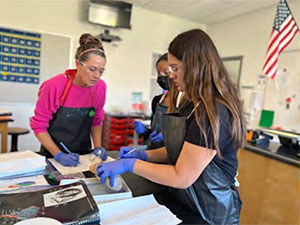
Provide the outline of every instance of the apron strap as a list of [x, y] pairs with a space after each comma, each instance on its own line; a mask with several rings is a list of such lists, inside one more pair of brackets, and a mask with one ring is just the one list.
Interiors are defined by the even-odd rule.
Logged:
[[187, 117], [188, 120], [193, 113], [194, 113], [195, 109], [199, 106], [200, 102], [198, 102], [191, 112]]
[[161, 104], [163, 100], [164, 100], [168, 92], [165, 92], [160, 99], [159, 104]]
[[176, 104], [176, 108], [179, 108], [180, 100], [181, 102], [181, 97], [183, 93], [184, 92], [179, 91], [177, 98]]
[[65, 105], [64, 104], [68, 95], [74, 79], [77, 71], [75, 70], [66, 70], [64, 74], [65, 74], [68, 80], [64, 88], [64, 90], [63, 94], [60, 99], [60, 101], [61, 105]]
[[[74, 79], [76, 74], [77, 70], [69, 69], [71, 70], [66, 70], [64, 74], [65, 74], [68, 80], [64, 88], [63, 94], [59, 100], [61, 105], [64, 105], [65, 102], [69, 93]], [[91, 94], [91, 102], [93, 107], [95, 107], [94, 94], [94, 93], [91, 86], [90, 88]]]
[[95, 107], [94, 93], [92, 87], [90, 87], [91, 95], [91, 102], [93, 107]]

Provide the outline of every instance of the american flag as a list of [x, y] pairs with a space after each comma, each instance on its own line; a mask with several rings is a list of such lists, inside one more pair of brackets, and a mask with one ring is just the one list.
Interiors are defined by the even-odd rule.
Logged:
[[287, 46], [291, 42], [294, 37], [299, 31], [299, 30], [287, 4], [286, 0], [280, 0], [278, 5], [274, 23], [268, 48], [264, 66], [263, 67], [263, 73], [273, 79], [277, 73], [278, 65], [278, 58], [280, 54]]

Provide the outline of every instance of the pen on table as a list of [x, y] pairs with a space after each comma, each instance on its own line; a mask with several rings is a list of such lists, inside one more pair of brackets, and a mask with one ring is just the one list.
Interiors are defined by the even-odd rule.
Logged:
[[[133, 149], [126, 153], [124, 154], [130, 154], [138, 149], [134, 148]], [[117, 160], [121, 159], [121, 157], [118, 157]]]
[[60, 144], [67, 153], [71, 154], [71, 152], [61, 141]]

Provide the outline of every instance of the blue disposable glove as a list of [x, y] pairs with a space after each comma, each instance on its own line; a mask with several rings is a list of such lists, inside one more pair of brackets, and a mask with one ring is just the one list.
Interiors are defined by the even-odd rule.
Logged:
[[133, 124], [135, 130], [138, 134], [142, 134], [146, 133], [148, 129], [147, 128], [144, 124], [139, 121], [134, 121]]
[[158, 142], [163, 140], [163, 137], [162, 132], [157, 133], [157, 132], [155, 129], [149, 136], [150, 140], [153, 142]]
[[77, 166], [79, 163], [79, 154], [75, 153], [67, 154], [63, 152], [59, 152], [59, 153], [55, 155], [54, 159], [62, 165], [65, 166]]
[[105, 149], [103, 148], [96, 148], [95, 150], [94, 148], [93, 154], [97, 156], [98, 157], [100, 157], [104, 162], [107, 158], [107, 153]]
[[130, 153], [127, 153], [133, 149], [132, 147], [121, 147], [120, 150], [119, 157], [122, 158], [133, 158], [140, 159], [144, 161], [147, 161], [147, 153], [143, 151], [138, 150], [138, 149]]
[[117, 160], [110, 162], [99, 163], [99, 164], [97, 167], [97, 174], [99, 177], [102, 183], [104, 183], [106, 178], [109, 177], [110, 177], [110, 186], [113, 187], [114, 187], [115, 177], [118, 175], [120, 175], [126, 172], [130, 172], [133, 173], [134, 166], [137, 159], [136, 158], [133, 158], [129, 159], [123, 159]]

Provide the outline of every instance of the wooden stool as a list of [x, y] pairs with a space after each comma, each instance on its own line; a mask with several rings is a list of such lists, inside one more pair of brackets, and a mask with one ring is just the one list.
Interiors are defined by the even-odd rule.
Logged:
[[18, 146], [18, 137], [19, 135], [28, 134], [30, 131], [28, 129], [19, 127], [8, 127], [8, 134], [11, 135], [12, 135], [11, 144], [11, 152], [18, 151], [17, 144]]

